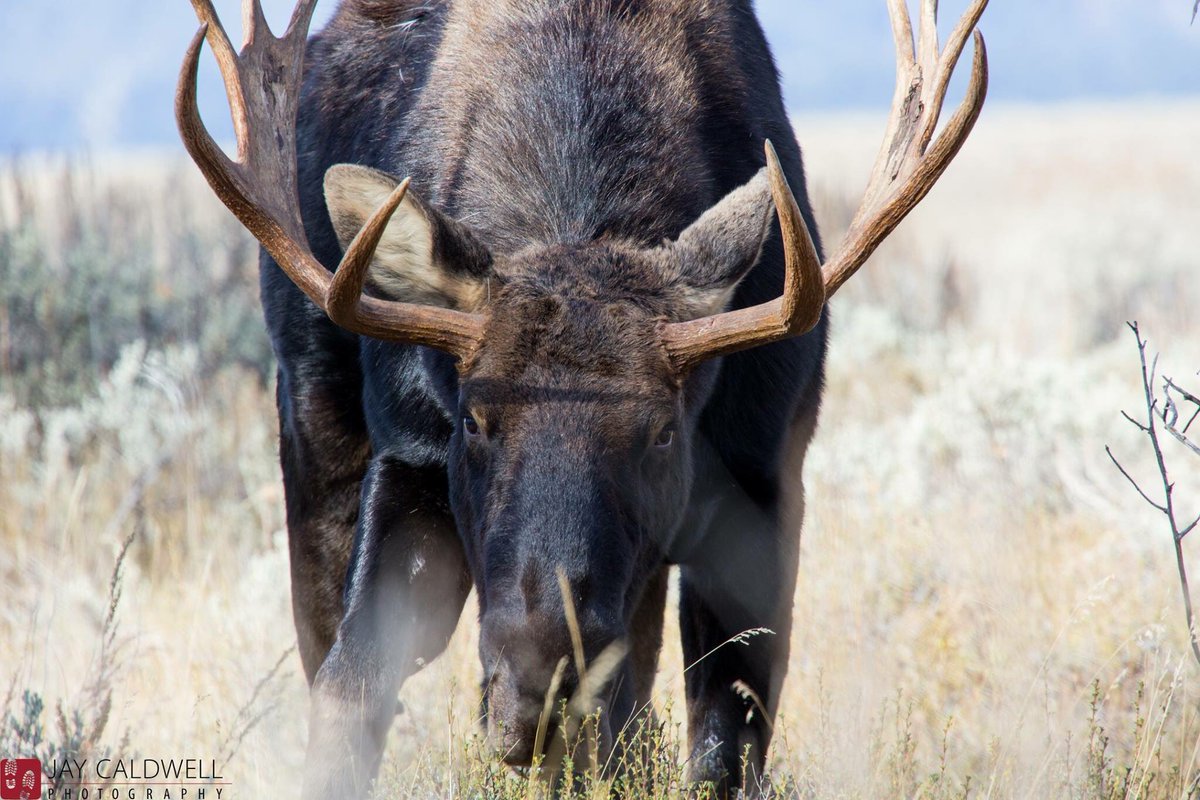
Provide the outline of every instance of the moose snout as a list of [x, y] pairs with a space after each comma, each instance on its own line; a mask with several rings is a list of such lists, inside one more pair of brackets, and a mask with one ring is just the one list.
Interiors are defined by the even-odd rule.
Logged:
[[[587, 713], [607, 711], [611, 681], [605, 676], [592, 676], [581, 686], [571, 632], [564, 620], [554, 624], [545, 619], [489, 620], [485, 617], [481, 642], [481, 653], [486, 671], [487, 736], [492, 749], [504, 763], [516, 767], [529, 766], [534, 760], [539, 726], [545, 716], [545, 731], [542, 738], [544, 751], [560, 732], [562, 708], [587, 708]], [[623, 631], [616, 625], [594, 624], [583, 626], [579, 633], [584, 652], [584, 673], [592, 659], [623, 638]], [[593, 696], [580, 697], [581, 691]]]
[[[538, 682], [530, 682], [514, 668], [510, 661], [502, 658], [496, 665], [487, 690], [487, 732], [488, 740], [497, 757], [511, 767], [531, 766], [535, 753], [538, 727], [542, 717], [546, 698], [550, 691], [549, 681], [538, 691]], [[555, 731], [554, 714], [546, 718], [546, 739]], [[561, 688], [551, 700], [555, 707], [562, 696]]]
[[[611, 728], [608, 718], [613, 684], [612, 680], [586, 681], [581, 685], [573, 666], [567, 668], [568, 658], [561, 659], [562, 668], [554, 670], [558, 680], [552, 675], [544, 687], [527, 681], [525, 676], [517, 675], [503, 660], [494, 673], [487, 692], [487, 735], [491, 748], [498, 758], [511, 767], [531, 767], [535, 756], [552, 756], [556, 744], [562, 744], [564, 737], [572, 739], [578, 734], [582, 718], [598, 715], [603, 749], [611, 746], [608, 735]], [[581, 692], [587, 692], [590, 696], [580, 697]]]

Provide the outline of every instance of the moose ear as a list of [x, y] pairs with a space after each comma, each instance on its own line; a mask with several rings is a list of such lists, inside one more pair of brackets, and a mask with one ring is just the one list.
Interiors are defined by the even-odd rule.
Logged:
[[[476, 311], [485, 304], [492, 257], [467, 227], [438, 211], [410, 190], [390, 220], [383, 234], [368, 272], [369, 281], [385, 298], [411, 303], [442, 306], [462, 311]], [[401, 181], [385, 172], [357, 165], [342, 164], [331, 167], [326, 173], [324, 181], [325, 198], [330, 217], [342, 248], [347, 247], [373, 213], [379, 208]]]
[[682, 296], [688, 315], [696, 318], [726, 311], [738, 284], [759, 260], [774, 217], [774, 207], [766, 168], [745, 184], [734, 190], [706, 212], [682, 233], [676, 241], [665, 246], [667, 276]]

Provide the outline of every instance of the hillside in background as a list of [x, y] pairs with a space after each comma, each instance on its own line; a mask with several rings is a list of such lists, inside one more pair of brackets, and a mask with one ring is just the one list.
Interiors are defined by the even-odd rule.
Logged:
[[[187, 0], [107, 0], [103, 4], [81, 0], [4, 0], [0, 17], [0, 152], [52, 149], [112, 149], [171, 146], [177, 142], [170, 108], [175, 75], [195, 22]], [[1196, 67], [1200, 53], [1200, 28], [1189, 26], [1190, 4], [1185, 0], [1003, 0], [992, 4], [983, 21], [993, 65], [993, 101], [1050, 102], [1106, 98], [1121, 99], [1197, 94]], [[854, 108], [885, 108], [892, 92], [892, 50], [883, 0], [757, 0], [759, 14], [773, 42], [790, 106], [798, 112]], [[215, 124], [220, 112], [221, 91], [214, 67], [206, 60], [202, 96]], [[293, 0], [264, 0], [270, 20], [282, 26]], [[238, 0], [217, 0], [215, 4], [226, 20], [238, 20]], [[944, 31], [966, 1], [943, 2]], [[316, 26], [328, 18], [336, 3], [324, 0], [318, 5]]]

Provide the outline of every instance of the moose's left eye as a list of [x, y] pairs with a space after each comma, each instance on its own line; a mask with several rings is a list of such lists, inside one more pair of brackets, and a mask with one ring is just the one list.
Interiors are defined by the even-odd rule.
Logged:
[[480, 436], [482, 430], [474, 417], [468, 415], [463, 418], [462, 422], [464, 431], [468, 438], [474, 438]]
[[675, 430], [673, 426], [667, 424], [659, 433], [654, 442], [655, 447], [659, 449], [665, 449], [670, 447], [673, 443], [675, 439]]

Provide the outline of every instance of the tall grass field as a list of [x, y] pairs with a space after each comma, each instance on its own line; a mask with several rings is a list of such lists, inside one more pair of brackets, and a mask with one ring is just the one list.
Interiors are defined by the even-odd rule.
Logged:
[[[1200, 104], [1164, 103], [1135, 106], [992, 107], [940, 185], [832, 305], [833, 340], [820, 427], [805, 467], [807, 498], [791, 662], [775, 730], [768, 790], [783, 798], [993, 798], [1007, 800], [1200, 799], [1200, 665], [1191, 657], [1171, 533], [1108, 460], [1106, 444], [1146, 487], [1159, 475], [1144, 436], [1119, 415], [1144, 413], [1138, 353], [1125, 322], [1137, 320], [1163, 373], [1200, 390]], [[307, 689], [294, 646], [271, 359], [257, 299], [256, 247], [181, 155], [67, 159], [21, 157], [0, 165], [0, 754], [43, 757], [199, 758], [216, 763], [226, 798], [295, 796], [307, 737]], [[478, 720], [477, 620], [470, 604], [446, 653], [404, 687], [377, 793], [386, 798], [546, 797], [548, 788], [489, 759]], [[834, 244], [853, 213], [883, 127], [876, 116], [796, 118], [823, 235]], [[581, 797], [687, 798], [682, 659], [669, 613], [646, 770], [629, 790], [583, 770], [568, 793]], [[1200, 515], [1200, 457], [1165, 441], [1182, 517]], [[1200, 583], [1200, 532], [1184, 542], [1185, 561]]]

